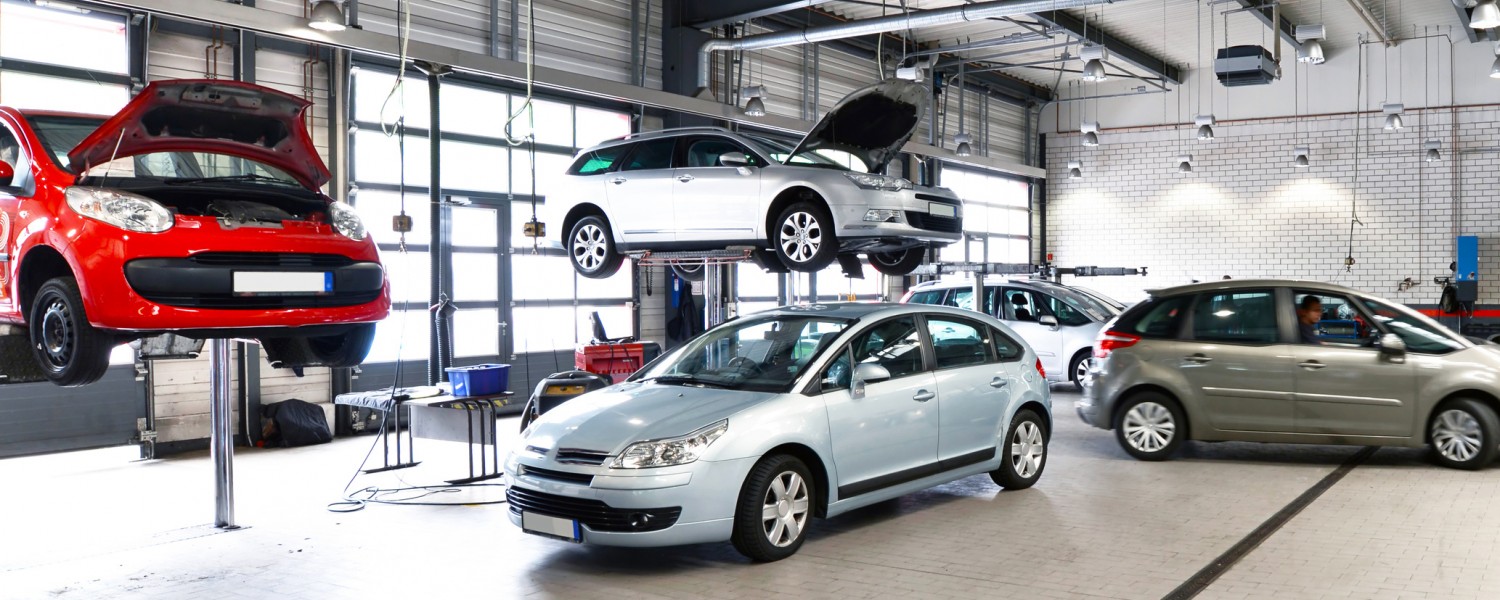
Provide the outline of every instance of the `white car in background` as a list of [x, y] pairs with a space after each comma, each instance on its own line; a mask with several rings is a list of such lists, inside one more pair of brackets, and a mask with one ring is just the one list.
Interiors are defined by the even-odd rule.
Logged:
[[[1049, 381], [1070, 382], [1081, 389], [1093, 361], [1093, 346], [1102, 327], [1122, 311], [1118, 303], [1106, 300], [1094, 292], [1087, 292], [1040, 278], [985, 282], [984, 312], [1003, 321], [1021, 336], [1037, 353]], [[908, 291], [901, 302], [952, 306], [975, 311], [973, 281], [934, 281], [920, 284]]]

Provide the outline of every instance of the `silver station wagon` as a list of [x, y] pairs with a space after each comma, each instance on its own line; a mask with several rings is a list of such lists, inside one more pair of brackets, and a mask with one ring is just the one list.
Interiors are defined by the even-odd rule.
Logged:
[[1478, 346], [1414, 310], [1356, 290], [1322, 283], [1278, 280], [1232, 280], [1157, 290], [1108, 325], [1095, 346], [1096, 366], [1077, 409], [1084, 422], [1114, 431], [1126, 452], [1145, 461], [1168, 458], [1184, 440], [1239, 441], [1420, 447], [1429, 444], [1440, 465], [1475, 470], [1490, 464], [1500, 448], [1500, 420], [1495, 399], [1500, 396], [1500, 352], [1493, 346]]
[[793, 555], [804, 541], [811, 517], [827, 517], [957, 479], [985, 473], [1008, 490], [1031, 487], [1042, 474], [1051, 427], [1050, 396], [1035, 355], [1009, 328], [991, 317], [952, 308], [894, 304], [833, 304], [783, 308], [743, 317], [706, 332], [617, 385], [576, 398], [538, 417], [505, 461], [511, 521], [528, 532], [575, 542], [620, 546], [660, 546], [729, 541], [744, 555], [762, 562]]

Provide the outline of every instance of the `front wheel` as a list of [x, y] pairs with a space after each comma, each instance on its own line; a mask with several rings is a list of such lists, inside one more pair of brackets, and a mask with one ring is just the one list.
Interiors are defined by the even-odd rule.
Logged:
[[565, 244], [570, 256], [573, 267], [577, 273], [585, 277], [595, 279], [604, 279], [613, 275], [621, 268], [624, 258], [615, 247], [610, 226], [602, 216], [592, 215], [583, 218], [574, 224], [568, 233]]
[[781, 211], [776, 220], [776, 228], [772, 233], [772, 239], [778, 257], [789, 270], [801, 272], [815, 272], [824, 269], [835, 260], [838, 243], [833, 232], [833, 220], [826, 210], [815, 202], [803, 201], [791, 204]]
[[1500, 417], [1488, 406], [1473, 399], [1459, 399], [1443, 404], [1433, 416], [1429, 428], [1429, 438], [1435, 459], [1443, 466], [1467, 470], [1481, 469], [1493, 462], [1500, 447]]
[[740, 493], [731, 540], [735, 548], [748, 558], [760, 562], [769, 562], [783, 559], [795, 553], [805, 539], [808, 522], [813, 512], [813, 502], [816, 496], [808, 467], [798, 458], [788, 455], [772, 455], [761, 459], [751, 471]]
[[1045, 467], [1048, 436], [1045, 423], [1035, 412], [1028, 410], [1019, 410], [1013, 420], [1003, 448], [1001, 466], [990, 474], [992, 481], [1006, 489], [1015, 490], [1029, 488], [1038, 481]]
[[925, 245], [892, 252], [874, 252], [868, 253], [869, 262], [876, 271], [886, 275], [903, 276], [910, 274], [925, 260], [927, 253]]
[[1117, 439], [1126, 452], [1139, 460], [1159, 461], [1168, 459], [1181, 444], [1186, 431], [1183, 413], [1176, 402], [1168, 396], [1155, 392], [1142, 392], [1127, 399], [1121, 409], [1114, 425]]
[[77, 283], [73, 277], [58, 277], [47, 281], [38, 290], [30, 308], [28, 316], [30, 343], [36, 361], [46, 379], [59, 386], [74, 387], [90, 384], [102, 378], [109, 365], [109, 358], [115, 342], [114, 336], [95, 328], [89, 323]]

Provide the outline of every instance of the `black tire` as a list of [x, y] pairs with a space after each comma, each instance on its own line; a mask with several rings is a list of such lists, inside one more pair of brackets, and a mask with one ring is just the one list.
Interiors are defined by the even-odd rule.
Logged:
[[1080, 368], [1086, 369], [1092, 359], [1092, 349], [1086, 348], [1078, 353], [1070, 362], [1069, 369], [1069, 375], [1070, 379], [1078, 391], [1082, 391], [1083, 386], [1082, 381], [1083, 373]]
[[670, 267], [675, 275], [682, 280], [696, 282], [705, 280], [707, 266], [703, 264], [690, 264], [672, 264]]
[[1447, 314], [1456, 314], [1462, 309], [1457, 298], [1457, 291], [1455, 286], [1448, 284], [1443, 287], [1440, 296], [1440, 312]]
[[[1113, 424], [1117, 440], [1124, 450], [1137, 459], [1147, 461], [1159, 461], [1168, 459], [1177, 449], [1187, 435], [1187, 424], [1183, 411], [1175, 399], [1161, 393], [1148, 391], [1131, 395], [1119, 408]], [[1138, 439], [1139, 447], [1128, 438], [1127, 426], [1137, 429], [1149, 425]], [[1141, 409], [1139, 413], [1133, 412], [1137, 407]]]
[[92, 326], [88, 321], [79, 289], [74, 277], [57, 277], [45, 282], [35, 295], [28, 317], [31, 345], [35, 358], [45, 377], [56, 385], [67, 387], [83, 386], [99, 380], [108, 368], [109, 356], [116, 341], [113, 336]]
[[789, 205], [781, 211], [774, 222], [770, 237], [776, 255], [789, 270], [801, 272], [817, 272], [829, 266], [836, 258], [838, 241], [834, 233], [833, 221], [827, 210], [816, 201], [800, 201]]
[[357, 324], [343, 334], [330, 336], [271, 338], [261, 339], [262, 346], [267, 353], [267, 358], [274, 368], [287, 368], [323, 366], [333, 368], [350, 368], [361, 364], [371, 348], [375, 335], [376, 323]]
[[[1045, 469], [1047, 456], [1047, 447], [1050, 435], [1046, 428], [1046, 423], [1031, 409], [1024, 409], [1017, 412], [1013, 419], [1005, 437], [1002, 441], [1001, 466], [989, 474], [995, 483], [1008, 490], [1017, 490], [1029, 488], [1037, 482]], [[1023, 453], [1018, 457], [1015, 453], [1018, 447]]]
[[581, 219], [572, 226], [563, 242], [564, 248], [568, 251], [571, 263], [576, 272], [585, 277], [595, 279], [606, 279], [619, 271], [625, 257], [617, 251], [609, 224], [601, 215], [590, 215]]
[[870, 264], [876, 271], [886, 275], [899, 276], [904, 276], [909, 274], [922, 264], [927, 255], [927, 247], [919, 246], [891, 253], [873, 252], [867, 254]]
[[1481, 469], [1492, 463], [1500, 449], [1500, 418], [1490, 406], [1473, 399], [1459, 398], [1444, 403], [1435, 410], [1429, 420], [1427, 432], [1433, 457], [1442, 466], [1458, 469], [1471, 470]]
[[[761, 459], [750, 472], [742, 488], [737, 506], [731, 540], [735, 548], [746, 557], [758, 562], [771, 562], [791, 556], [799, 549], [806, 537], [807, 526], [815, 512], [814, 505], [817, 495], [808, 467], [798, 458], [788, 455], [771, 455]], [[768, 505], [764, 500], [777, 497], [772, 485], [776, 479], [786, 483], [793, 475], [802, 482], [800, 493], [789, 489], [790, 494], [802, 498], [805, 502], [789, 503], [786, 510], [792, 522], [799, 522], [794, 505], [801, 504], [800, 526], [793, 537], [787, 531], [784, 516], [773, 519], [772, 531], [768, 532], [763, 515]], [[778, 542], [773, 543], [770, 537], [774, 534], [778, 536]]]

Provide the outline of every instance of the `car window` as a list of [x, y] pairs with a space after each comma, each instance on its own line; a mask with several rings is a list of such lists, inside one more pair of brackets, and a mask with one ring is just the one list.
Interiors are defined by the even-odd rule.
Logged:
[[[1169, 298], [1151, 298], [1134, 308], [1123, 318], [1122, 329], [1145, 338], [1175, 338], [1180, 330], [1183, 315], [1192, 296], [1178, 296]], [[1141, 315], [1130, 324], [1129, 319], [1135, 315]]]
[[569, 174], [578, 175], [592, 175], [604, 173], [610, 171], [623, 154], [632, 146], [629, 145], [619, 145], [582, 153], [569, 170]]
[[672, 157], [676, 143], [676, 138], [650, 140], [638, 143], [620, 168], [621, 171], [668, 169], [672, 168]]
[[852, 382], [852, 361], [849, 347], [839, 349], [837, 356], [825, 369], [819, 378], [820, 384], [820, 390], [824, 392], [845, 389], [849, 389]]
[[29, 180], [30, 166], [23, 151], [18, 138], [4, 124], [0, 122], [0, 161], [10, 165], [13, 171], [13, 180], [6, 182], [0, 182], [0, 187], [9, 188], [23, 188]]
[[929, 335], [933, 343], [936, 369], [942, 369], [987, 363], [991, 361], [989, 342], [981, 333], [988, 329], [971, 321], [942, 317], [928, 317], [927, 322]]
[[1466, 347], [1440, 325], [1433, 323], [1384, 302], [1368, 298], [1363, 298], [1359, 300], [1372, 314], [1374, 319], [1392, 333], [1400, 337], [1407, 347], [1407, 351], [1432, 354], [1445, 354]]
[[1013, 288], [1005, 288], [1004, 293], [1004, 300], [1005, 320], [1028, 322], [1036, 322], [1039, 316], [1045, 313], [1032, 292]]
[[1061, 325], [1079, 326], [1091, 323], [1090, 318], [1081, 311], [1058, 297], [1048, 294], [1039, 294], [1040, 297], [1045, 299], [1046, 307], [1058, 320]]
[[996, 329], [991, 328], [989, 331], [993, 347], [996, 357], [999, 362], [1009, 362], [1021, 359], [1025, 352], [1025, 346], [1021, 343], [1002, 332]]
[[1303, 291], [1293, 291], [1294, 306], [1289, 310], [1294, 311], [1294, 317], [1300, 317], [1300, 311], [1296, 309], [1310, 296], [1318, 299], [1321, 309], [1318, 320], [1314, 325], [1314, 330], [1320, 342], [1325, 344], [1355, 346], [1369, 346], [1379, 332], [1373, 328], [1362, 312], [1343, 295]]
[[945, 305], [959, 308], [967, 310], [974, 310], [973, 288], [962, 288], [960, 289], [954, 289], [947, 297], [944, 303]]
[[758, 161], [752, 152], [731, 140], [723, 138], [708, 137], [695, 139], [687, 146], [685, 166], [690, 168], [713, 167], [725, 166], [720, 163], [720, 158], [723, 154], [736, 152], [744, 154], [752, 166], [760, 166]]
[[910, 303], [934, 305], [941, 304], [945, 295], [948, 290], [924, 290], [926, 291], [914, 292], [908, 302]]
[[1258, 290], [1203, 294], [1198, 297], [1193, 310], [1193, 335], [1196, 340], [1251, 343], [1275, 343], [1279, 338], [1275, 308], [1275, 298], [1271, 290]]
[[924, 371], [920, 337], [914, 317], [901, 317], [879, 323], [854, 338], [851, 348], [854, 364], [877, 364], [886, 368], [893, 378], [897, 378]]

